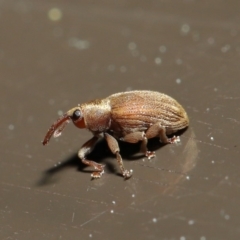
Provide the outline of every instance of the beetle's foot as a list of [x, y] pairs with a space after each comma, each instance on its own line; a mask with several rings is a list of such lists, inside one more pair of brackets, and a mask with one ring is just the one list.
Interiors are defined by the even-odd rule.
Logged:
[[104, 169], [105, 165], [95, 163], [94, 166], [95, 170], [98, 170], [94, 172], [91, 174], [92, 179], [100, 178], [103, 174], [104, 173]]
[[172, 144], [173, 143], [179, 143], [180, 141], [180, 137], [178, 136], [173, 136], [173, 137], [168, 139], [168, 142]]
[[155, 152], [153, 151], [146, 151], [145, 156], [149, 159], [150, 159], [156, 156]]
[[123, 171], [122, 174], [125, 179], [129, 179], [132, 175], [133, 171], [132, 168], [130, 171], [126, 170]]
[[91, 174], [92, 179], [97, 179], [101, 177], [103, 175], [104, 171], [103, 169], [102, 171], [94, 172]]

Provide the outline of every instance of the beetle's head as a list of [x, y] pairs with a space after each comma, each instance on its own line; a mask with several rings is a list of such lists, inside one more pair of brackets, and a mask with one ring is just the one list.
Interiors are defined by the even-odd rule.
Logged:
[[55, 137], [59, 137], [67, 124], [72, 120], [72, 121], [76, 127], [80, 128], [84, 128], [86, 127], [85, 124], [83, 114], [80, 106], [79, 106], [71, 109], [60, 117], [60, 118], [55, 121], [49, 129], [42, 143], [45, 145], [49, 142], [51, 137], [53, 136]]

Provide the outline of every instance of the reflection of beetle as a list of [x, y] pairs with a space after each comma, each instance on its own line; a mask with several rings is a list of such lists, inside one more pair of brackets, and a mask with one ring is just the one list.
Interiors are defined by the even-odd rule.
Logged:
[[65, 126], [71, 119], [75, 126], [79, 128], [86, 128], [90, 130], [94, 136], [82, 146], [78, 153], [79, 157], [84, 164], [94, 167], [96, 171], [91, 174], [92, 178], [99, 178], [104, 172], [104, 165], [86, 159], [86, 155], [91, 151], [101, 134], [103, 134], [112, 153], [115, 154], [122, 174], [125, 179], [131, 177], [132, 171], [129, 171], [124, 168], [118, 144], [117, 139], [131, 143], [136, 143], [142, 140], [141, 149], [148, 158], [154, 157], [155, 153], [147, 150], [147, 143], [149, 138], [159, 137], [163, 143], [173, 143], [179, 141], [179, 137], [168, 138], [167, 135], [171, 134], [188, 126], [189, 122], [187, 114], [181, 105], [175, 100], [167, 95], [152, 91], [130, 91], [114, 94], [104, 99], [97, 99], [77, 106], [69, 110], [54, 123], [48, 131], [43, 142], [43, 146], [48, 143], [52, 135], [56, 137], [60, 136]]

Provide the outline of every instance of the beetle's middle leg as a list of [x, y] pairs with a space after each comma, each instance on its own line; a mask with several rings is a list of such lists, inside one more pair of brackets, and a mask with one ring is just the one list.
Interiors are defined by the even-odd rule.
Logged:
[[140, 141], [142, 141], [141, 146], [141, 152], [143, 152], [148, 159], [155, 157], [155, 152], [153, 151], [148, 151], [147, 147], [148, 139], [146, 136], [145, 132], [140, 132], [140, 131], [138, 132], [133, 132], [126, 135], [124, 137], [120, 138], [120, 140], [131, 143], [136, 143]]
[[104, 133], [104, 136], [112, 153], [116, 155], [116, 158], [120, 168], [122, 174], [125, 179], [127, 179], [131, 177], [132, 173], [132, 171], [129, 171], [125, 169], [123, 163], [122, 158], [120, 154], [120, 151], [119, 146], [117, 141], [114, 137], [107, 133]]
[[93, 161], [89, 160], [86, 159], [86, 155], [89, 154], [95, 145], [99, 138], [99, 136], [94, 136], [82, 146], [78, 153], [79, 158], [80, 158], [83, 163], [89, 166], [92, 166], [96, 171], [91, 174], [91, 177], [94, 178], [100, 178], [104, 172], [104, 165], [97, 163]]

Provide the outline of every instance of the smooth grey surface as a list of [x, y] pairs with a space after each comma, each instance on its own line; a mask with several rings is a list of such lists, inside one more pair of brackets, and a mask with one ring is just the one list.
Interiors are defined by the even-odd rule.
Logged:
[[[0, 239], [158, 239], [177, 240], [240, 239], [240, 181], [239, 172], [240, 164], [239, 153], [240, 95], [239, 67], [240, 49], [240, 10], [239, 1], [190, 1], [108, 1], [49, 1], [25, 0], [19, 1], [8, 0], [0, 2], [0, 102], [1, 124], [0, 197]], [[125, 182], [120, 175], [116, 160], [102, 141], [91, 155], [92, 159], [106, 164], [106, 172], [101, 179], [91, 181], [89, 168], [85, 168], [77, 159], [77, 152], [81, 145], [92, 136], [87, 130], [80, 130], [69, 124], [60, 138], [51, 141], [47, 148], [41, 145], [44, 136], [51, 124], [59, 115], [80, 103], [130, 89], [148, 89], [167, 93], [179, 101], [187, 110], [190, 120], [190, 128], [181, 135], [181, 144], [163, 146], [156, 141], [150, 141], [149, 148], [156, 151], [156, 158], [149, 160], [138, 155], [139, 145], [120, 144], [126, 168], [133, 169], [133, 177]]]

